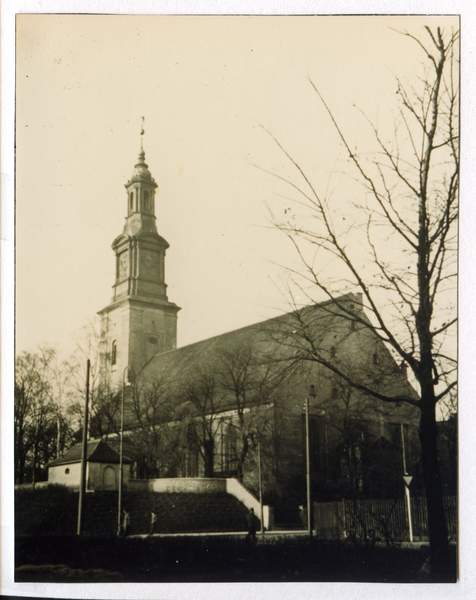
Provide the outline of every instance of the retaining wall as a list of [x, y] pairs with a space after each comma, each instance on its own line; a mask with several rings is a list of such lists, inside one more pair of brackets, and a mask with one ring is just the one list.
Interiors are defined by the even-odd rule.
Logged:
[[[261, 519], [260, 510], [260, 503], [239, 481], [233, 478], [158, 478], [160, 479], [142, 480], [129, 480], [126, 487], [131, 491], [141, 491], [189, 493], [227, 493], [235, 497], [248, 508], [253, 508], [257, 517]], [[266, 529], [270, 529], [269, 506], [263, 506], [263, 524]]]

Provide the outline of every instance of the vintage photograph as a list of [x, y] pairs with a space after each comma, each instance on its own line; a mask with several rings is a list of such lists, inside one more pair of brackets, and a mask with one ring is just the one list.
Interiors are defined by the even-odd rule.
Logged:
[[457, 289], [460, 107], [460, 20], [458, 16], [235, 16], [20, 14], [16, 15], [14, 472], [15, 582], [64, 583], [197, 583], [258, 582], [455, 583], [458, 579]]

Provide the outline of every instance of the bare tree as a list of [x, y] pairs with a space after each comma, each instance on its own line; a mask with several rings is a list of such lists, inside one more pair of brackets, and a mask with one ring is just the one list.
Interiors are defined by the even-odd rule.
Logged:
[[34, 484], [38, 477], [46, 474], [45, 468], [48, 461], [57, 456], [63, 447], [68, 444], [71, 432], [68, 422], [64, 415], [64, 396], [69, 375], [68, 366], [58, 361], [57, 352], [52, 348], [43, 345], [36, 353], [23, 352], [16, 358], [15, 365], [14, 414], [15, 478], [15, 483], [24, 483], [27, 469], [32, 474], [27, 476]]
[[83, 420], [84, 400], [86, 381], [86, 365], [88, 358], [90, 362], [89, 397], [90, 405], [89, 433], [91, 437], [102, 437], [117, 431], [117, 423], [119, 418], [120, 404], [120, 390], [113, 390], [103, 383], [101, 376], [100, 336], [98, 329], [98, 320], [92, 320], [82, 327], [76, 337], [76, 349], [68, 361], [71, 369], [70, 394], [71, 399], [69, 410], [70, 417], [76, 421], [78, 432], [81, 428]]
[[[176, 430], [181, 439], [181, 451], [184, 461], [198, 455], [203, 462], [205, 477], [213, 477], [218, 469], [235, 475], [242, 481], [250, 449], [256, 449], [258, 439], [265, 441], [266, 424], [270, 417], [266, 410], [267, 402], [271, 402], [271, 393], [274, 388], [271, 379], [271, 365], [266, 365], [257, 358], [257, 354], [248, 346], [240, 344], [233, 348], [210, 354], [202, 365], [197, 367], [191, 379], [187, 383], [171, 392], [171, 403], [175, 406], [174, 417], [178, 425]], [[246, 466], [254, 469], [256, 456]]]
[[[329, 457], [328, 478], [333, 484], [334, 493], [353, 498], [365, 497], [375, 498], [379, 497], [396, 498], [404, 492], [404, 468], [403, 451], [405, 451], [405, 466], [411, 474], [415, 475], [416, 441], [416, 432], [412, 427], [413, 415], [411, 409], [406, 413], [387, 403], [377, 401], [371, 397], [366, 397], [350, 385], [334, 376], [331, 380], [331, 392], [322, 407], [327, 405], [326, 418], [328, 425], [328, 437], [334, 441], [327, 443], [332, 449]], [[406, 448], [402, 447], [402, 427], [404, 432]]]
[[214, 477], [214, 462], [216, 441], [222, 433], [223, 424], [226, 419], [223, 415], [223, 393], [219, 388], [215, 371], [211, 368], [199, 368], [197, 375], [192, 382], [187, 384], [181, 395], [184, 399], [184, 403], [181, 408], [182, 412], [182, 426], [185, 430], [185, 438], [188, 449], [197, 452], [203, 460], [205, 477]]
[[263, 404], [252, 406], [248, 421], [248, 451], [243, 461], [242, 472], [242, 483], [258, 498], [260, 491], [260, 474], [261, 476], [261, 490], [264, 504], [274, 503], [281, 493], [277, 458], [279, 454], [279, 444], [281, 440], [278, 435], [274, 415], [274, 405], [267, 399]]
[[[294, 210], [289, 210], [283, 220], [275, 218], [275, 224], [291, 240], [304, 269], [292, 271], [301, 293], [311, 300], [316, 290], [329, 301], [327, 311], [356, 323], [374, 339], [384, 343], [402, 364], [407, 366], [418, 385], [417, 397], [404, 388], [397, 393], [385, 391], [385, 386], [362, 380], [331, 359], [327, 349], [321, 347], [312, 330], [304, 321], [297, 323], [294, 340], [299, 339], [299, 359], [314, 361], [327, 367], [350, 386], [384, 402], [407, 402], [420, 411], [419, 429], [428, 513], [432, 572], [435, 576], [444, 571], [448, 540], [438, 459], [435, 407], [456, 385], [456, 362], [448, 339], [455, 332], [456, 233], [459, 180], [458, 49], [459, 33], [425, 29], [423, 41], [407, 32], [403, 34], [422, 51], [424, 70], [412, 86], [397, 79], [398, 114], [395, 119], [393, 140], [389, 143], [387, 132], [367, 121], [374, 136], [374, 152], [359, 153], [349, 141], [314, 83], [310, 82], [325, 113], [331, 120], [357, 178], [364, 186], [363, 200], [354, 202], [347, 212], [317, 191], [311, 177], [274, 137], [276, 143], [289, 159], [302, 183], [277, 174], [294, 192]], [[361, 293], [366, 313], [355, 312], [345, 293]]]
[[258, 439], [265, 439], [266, 424], [270, 417], [265, 407], [270, 402], [280, 380], [275, 371], [273, 362], [268, 361], [250, 346], [241, 345], [223, 352], [217, 364], [217, 376], [222, 390], [226, 393], [227, 401], [237, 417], [230, 422], [230, 428], [233, 432], [235, 440], [234, 449], [236, 456], [236, 473], [239, 480], [243, 480], [245, 465], [249, 450], [255, 447]]
[[[161, 380], [150, 380], [143, 377], [137, 377], [133, 382], [132, 387], [126, 390], [125, 407], [125, 429], [127, 433], [124, 446], [128, 456], [135, 461], [138, 478], [148, 478], [157, 477], [168, 470], [173, 462], [175, 433], [168, 424], [172, 417], [172, 413], [166, 387]], [[118, 419], [116, 419], [116, 427], [118, 424]]]

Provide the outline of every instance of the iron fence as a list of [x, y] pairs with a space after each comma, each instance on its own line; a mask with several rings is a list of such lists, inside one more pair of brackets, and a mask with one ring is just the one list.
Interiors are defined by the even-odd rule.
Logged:
[[[353, 499], [327, 503], [314, 503], [314, 523], [317, 536], [326, 539], [342, 539], [354, 537], [360, 539], [378, 538], [389, 543], [397, 541], [407, 541], [409, 537], [409, 531], [407, 507], [404, 497], [396, 499]], [[426, 502], [425, 497], [413, 497], [411, 501], [411, 511], [413, 535], [414, 540], [428, 540], [428, 524]], [[445, 513], [450, 539], [457, 539], [457, 504], [455, 496], [445, 496], [444, 501]]]

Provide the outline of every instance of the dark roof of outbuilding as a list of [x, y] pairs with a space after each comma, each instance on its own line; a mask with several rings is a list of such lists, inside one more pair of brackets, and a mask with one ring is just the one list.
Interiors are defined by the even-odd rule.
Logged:
[[[118, 464], [120, 463], [120, 457], [118, 453], [106, 444], [105, 440], [91, 440], [87, 442], [86, 459], [88, 462]], [[64, 454], [56, 459], [48, 463], [47, 467], [79, 462], [81, 461], [82, 453], [82, 443], [78, 443], [71, 448]], [[123, 457], [123, 464], [129, 464], [132, 462], [129, 458]]]

